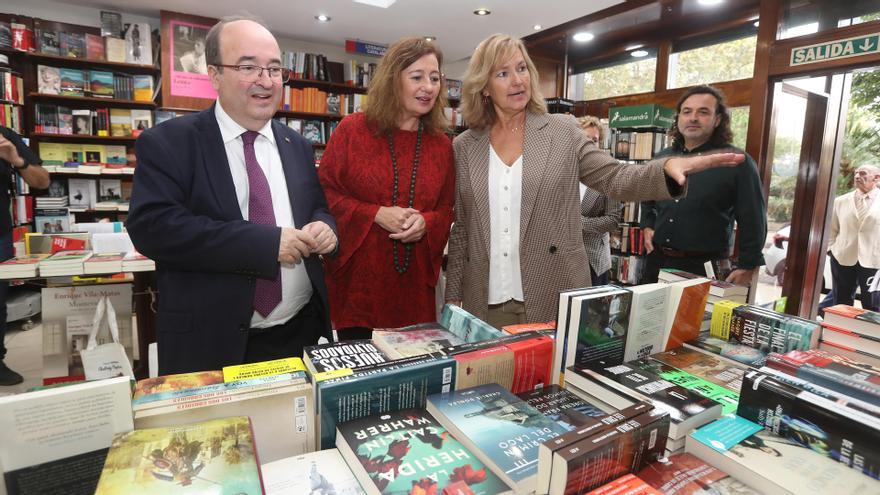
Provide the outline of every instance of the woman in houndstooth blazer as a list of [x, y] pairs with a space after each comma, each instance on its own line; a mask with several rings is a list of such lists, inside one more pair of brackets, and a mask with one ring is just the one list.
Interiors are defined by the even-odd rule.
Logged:
[[495, 326], [517, 322], [549, 321], [556, 317], [559, 290], [590, 286], [588, 263], [581, 232], [578, 185], [579, 181], [614, 199], [632, 201], [677, 197], [685, 192], [686, 175], [711, 167], [742, 162], [744, 156], [731, 153], [656, 160], [640, 166], [622, 165], [588, 141], [572, 116], [548, 114], [538, 87], [537, 72], [520, 40], [496, 33], [482, 42], [471, 58], [463, 86], [461, 109], [470, 128], [455, 139], [456, 189], [455, 221], [449, 243], [446, 301], [458, 305]]

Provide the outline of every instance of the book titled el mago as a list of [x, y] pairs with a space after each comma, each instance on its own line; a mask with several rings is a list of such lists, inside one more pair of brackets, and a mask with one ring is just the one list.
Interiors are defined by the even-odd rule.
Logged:
[[476, 457], [458, 441], [433, 417], [423, 410], [412, 409], [366, 417], [337, 425], [337, 447], [366, 491], [371, 494], [448, 493], [467, 493], [475, 495], [491, 495], [509, 492], [509, 488]]

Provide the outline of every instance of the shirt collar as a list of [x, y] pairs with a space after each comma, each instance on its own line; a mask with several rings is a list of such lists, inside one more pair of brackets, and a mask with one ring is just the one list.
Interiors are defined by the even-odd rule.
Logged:
[[878, 194], [880, 194], [880, 189], [875, 187], [866, 193], [862, 193], [859, 189], [855, 189], [856, 197], [862, 197], [865, 199], [869, 199], [873, 200], [877, 198]]
[[[222, 107], [219, 98], [215, 105], [215, 117], [218, 123], [220, 130], [222, 139], [225, 144], [240, 138], [241, 135], [248, 130], [246, 129], [232, 119], [225, 111]], [[275, 146], [275, 137], [272, 128], [272, 121], [270, 120], [257, 132], [268, 140]]]

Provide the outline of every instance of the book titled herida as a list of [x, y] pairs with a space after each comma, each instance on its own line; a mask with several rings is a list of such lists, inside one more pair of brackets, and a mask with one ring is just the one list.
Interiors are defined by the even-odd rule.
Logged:
[[364, 489], [368, 494], [453, 493], [466, 493], [476, 495], [510, 493], [509, 487], [491, 471], [469, 450], [460, 443], [431, 415], [420, 409], [410, 409], [371, 416], [337, 425], [336, 445]]
[[305, 347], [303, 354], [303, 359], [307, 367], [312, 374], [347, 368], [355, 369], [360, 367], [389, 362], [388, 356], [380, 350], [368, 339], [329, 343]]

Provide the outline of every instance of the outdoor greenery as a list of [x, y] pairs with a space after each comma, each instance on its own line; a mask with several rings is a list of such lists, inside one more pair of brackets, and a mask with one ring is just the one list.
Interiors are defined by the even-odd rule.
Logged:
[[670, 56], [669, 83], [669, 88], [677, 88], [723, 81], [744, 79], [753, 77], [757, 36], [748, 37], [685, 51], [674, 53]]
[[869, 72], [857, 72], [853, 74], [850, 103], [847, 114], [847, 120], [837, 183], [837, 195], [847, 193], [853, 186], [853, 173], [856, 168], [862, 165], [869, 164], [880, 165], [880, 106], [880, 70], [874, 70]]
[[607, 98], [616, 96], [650, 92], [654, 90], [656, 66], [657, 58], [637, 59], [633, 61], [587, 72], [583, 74], [584, 93], [583, 100], [589, 100]]

